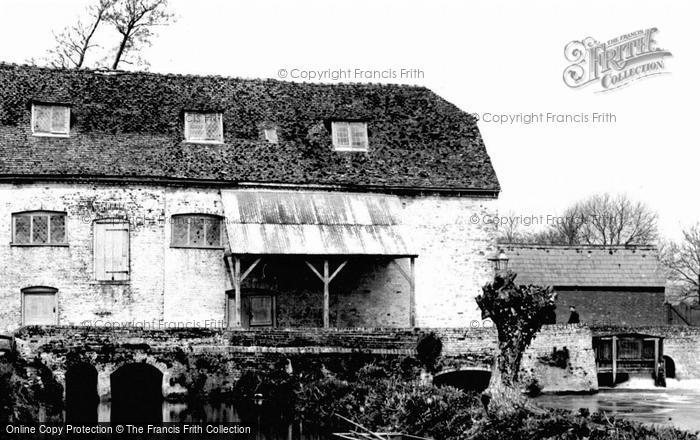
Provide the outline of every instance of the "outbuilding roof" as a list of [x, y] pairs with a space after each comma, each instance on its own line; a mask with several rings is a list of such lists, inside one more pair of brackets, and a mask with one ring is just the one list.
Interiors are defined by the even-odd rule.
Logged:
[[[347, 189], [398, 189], [446, 191], [471, 191], [496, 196], [499, 184], [476, 123], [476, 119], [426, 88], [414, 86], [366, 84], [314, 84], [238, 78], [85, 70], [62, 70], [0, 63], [0, 179], [48, 177], [73, 178], [77, 177], [194, 180], [230, 183], [258, 183], [336, 186]], [[71, 106], [71, 125], [69, 138], [32, 136], [31, 107], [32, 102], [63, 103]], [[214, 111], [223, 113], [224, 144], [205, 144], [184, 142], [184, 111]], [[335, 120], [365, 121], [368, 125], [369, 151], [365, 153], [333, 151], [329, 125]], [[261, 132], [268, 127], [276, 127], [280, 143], [268, 143]]]
[[518, 274], [517, 283], [544, 285], [559, 287], [610, 287], [614, 288], [629, 287], [637, 288], [642, 287], [663, 288], [666, 282], [664, 274], [660, 266], [657, 249], [652, 246], [547, 246], [506, 244], [502, 246], [509, 260], [508, 267]]

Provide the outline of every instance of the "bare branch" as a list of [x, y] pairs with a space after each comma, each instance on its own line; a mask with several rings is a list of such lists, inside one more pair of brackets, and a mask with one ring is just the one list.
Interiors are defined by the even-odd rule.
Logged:
[[80, 68], [84, 66], [87, 52], [98, 45], [92, 43], [93, 39], [98, 28], [105, 18], [106, 13], [113, 4], [114, 0], [99, 0], [98, 2], [87, 9], [88, 15], [86, 23], [79, 19], [75, 25], [65, 27], [60, 33], [54, 33], [54, 37], [56, 41], [56, 46], [47, 52], [46, 62], [52, 67], [63, 68]]
[[168, 13], [168, 0], [117, 0], [114, 6], [104, 18], [112, 24], [121, 37], [119, 42], [115, 49], [113, 60], [111, 65], [111, 69], [117, 69], [121, 63], [130, 64], [139, 64], [144, 62], [138, 54], [143, 47], [151, 45], [151, 40], [154, 34], [152, 29], [157, 26], [168, 25], [174, 20], [173, 14]]

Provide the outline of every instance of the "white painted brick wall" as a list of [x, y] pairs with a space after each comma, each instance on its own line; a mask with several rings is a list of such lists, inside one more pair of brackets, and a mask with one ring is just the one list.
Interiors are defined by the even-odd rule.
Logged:
[[[0, 331], [12, 330], [21, 324], [21, 288], [33, 286], [50, 286], [59, 289], [59, 324], [76, 325], [88, 320], [125, 321], [206, 322], [223, 321], [225, 314], [225, 291], [231, 288], [221, 249], [179, 249], [170, 247], [171, 231], [170, 217], [174, 214], [193, 213], [224, 214], [219, 191], [215, 189], [154, 186], [129, 186], [98, 184], [0, 184]], [[401, 196], [409, 238], [419, 254], [416, 265], [416, 305], [417, 325], [424, 327], [450, 327], [467, 326], [481, 317], [474, 298], [493, 274], [487, 258], [495, 251], [495, 226], [480, 221], [472, 224], [469, 217], [495, 214], [494, 200], [469, 198], [426, 196]], [[131, 280], [124, 284], [105, 284], [94, 281], [92, 222], [97, 218], [125, 215], [131, 220]], [[345, 295], [345, 300], [355, 303], [352, 307], [370, 307], [362, 324], [402, 326], [407, 324], [407, 284], [395, 268], [389, 265], [368, 280], [373, 294]], [[66, 226], [69, 247], [11, 247], [11, 213], [20, 211], [41, 209], [67, 211]]]

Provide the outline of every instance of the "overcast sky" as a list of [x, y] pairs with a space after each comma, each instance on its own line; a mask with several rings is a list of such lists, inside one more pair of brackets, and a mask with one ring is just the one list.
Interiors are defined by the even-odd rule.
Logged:
[[[159, 30], [152, 47], [145, 53], [151, 71], [251, 77], [279, 78], [280, 69], [286, 69], [287, 76], [313, 70], [340, 69], [382, 70], [421, 69], [422, 75], [389, 79], [374, 78], [372, 82], [394, 82], [425, 85], [467, 112], [502, 114], [536, 113], [571, 114], [613, 113], [615, 122], [585, 123], [500, 124], [482, 121], [479, 126], [503, 188], [499, 203], [500, 210], [526, 216], [556, 214], [572, 202], [595, 192], [626, 192], [658, 211], [663, 234], [677, 238], [681, 226], [700, 220], [700, 186], [697, 175], [700, 164], [700, 51], [697, 30], [700, 1], [607, 1], [563, 2], [559, 0], [533, 2], [513, 1], [321, 1], [259, 0], [253, 1], [171, 0], [171, 9], [177, 16], [177, 23]], [[613, 92], [597, 93], [591, 88], [570, 89], [562, 81], [562, 71], [569, 64], [564, 57], [565, 44], [590, 36], [602, 42], [640, 29], [657, 27], [656, 44], [674, 55], [664, 61], [668, 74], [650, 77]], [[58, 30], [79, 16], [89, 1], [0, 0], [0, 61], [21, 63], [32, 57], [40, 57], [52, 44], [52, 30]]]

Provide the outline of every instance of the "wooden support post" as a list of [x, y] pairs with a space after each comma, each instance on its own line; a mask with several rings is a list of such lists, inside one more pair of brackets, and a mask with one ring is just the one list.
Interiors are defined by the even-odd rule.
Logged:
[[240, 257], [236, 256], [234, 258], [234, 283], [235, 299], [234, 297], [235, 305], [233, 321], [233, 326], [239, 329], [242, 325], [242, 309], [241, 305], [242, 301], [241, 286], [241, 266]]
[[242, 322], [241, 318], [242, 314], [242, 301], [241, 286], [242, 282], [253, 270], [261, 260], [261, 258], [256, 259], [248, 268], [244, 273], [241, 273], [241, 260], [239, 256], [235, 255], [228, 255], [224, 257], [234, 291], [234, 316], [229, 316], [229, 307], [227, 303], [226, 308], [226, 318], [231, 327], [240, 328]]
[[415, 257], [410, 257], [410, 274], [411, 278], [410, 285], [410, 304], [409, 315], [410, 313], [409, 323], [410, 327], [416, 327], [415, 298], [416, 289], [415, 284]]
[[330, 273], [329, 260], [324, 258], [323, 275], [308, 261], [305, 261], [306, 264], [318, 278], [322, 281], [324, 286], [323, 291], [323, 322], [324, 328], [330, 328], [330, 299], [329, 284], [347, 264], [347, 260], [341, 263], [331, 275]]
[[613, 387], [614, 387], [616, 383], [617, 371], [617, 338], [616, 336], [612, 336], [612, 381]]
[[324, 259], [324, 270], [323, 274], [324, 278], [323, 282], [324, 286], [323, 299], [323, 322], [324, 328], [329, 328], [330, 326], [329, 305], [330, 307], [329, 296], [329, 285], [330, 281], [329, 270], [329, 264], [328, 259]]
[[655, 380], [658, 380], [659, 368], [659, 339], [655, 337], [654, 342], [654, 374]]

